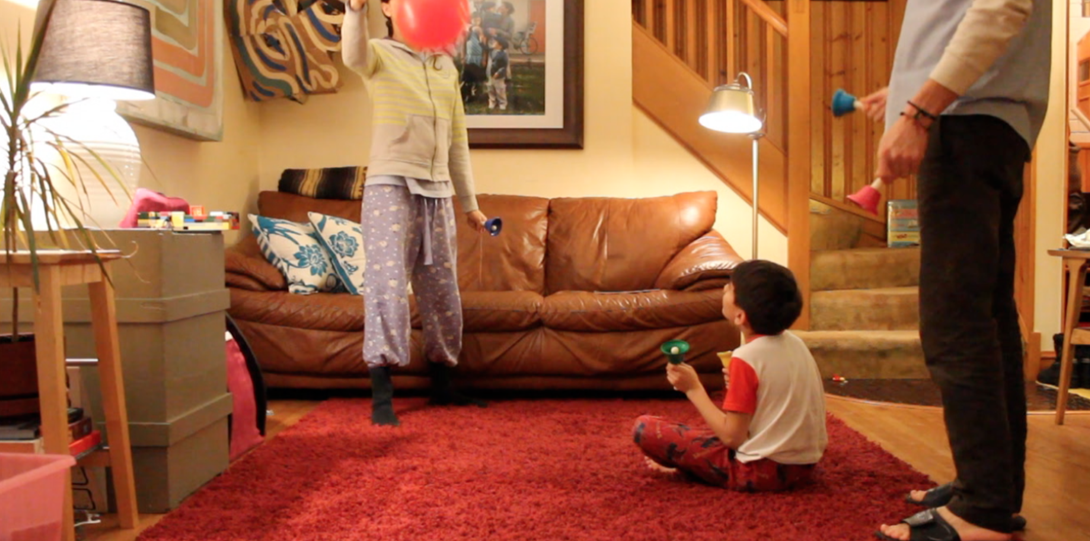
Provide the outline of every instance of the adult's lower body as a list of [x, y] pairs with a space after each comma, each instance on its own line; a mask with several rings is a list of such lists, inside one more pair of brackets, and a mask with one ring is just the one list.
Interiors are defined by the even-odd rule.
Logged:
[[1026, 142], [1006, 123], [992, 116], [946, 116], [932, 126], [927, 150], [918, 173], [918, 207], [921, 230], [920, 333], [927, 366], [942, 395], [944, 417], [957, 474], [946, 510], [968, 523], [994, 532], [1009, 533], [1012, 529], [1011, 516], [1021, 511], [1025, 478], [1026, 404], [1023, 370], [1022, 339], [1014, 297], [1015, 258], [1014, 221], [1023, 193], [1023, 171], [1030, 151]]

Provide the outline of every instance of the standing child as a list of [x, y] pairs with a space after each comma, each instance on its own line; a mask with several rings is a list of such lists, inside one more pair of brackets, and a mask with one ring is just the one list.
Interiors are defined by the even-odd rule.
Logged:
[[463, 102], [468, 103], [477, 95], [479, 88], [485, 77], [484, 44], [486, 40], [481, 25], [481, 16], [475, 13], [472, 17], [472, 22], [465, 40], [464, 61], [461, 90]]
[[711, 485], [742, 491], [786, 490], [810, 479], [813, 469], [824, 453], [827, 443], [823, 384], [816, 363], [802, 340], [786, 330], [801, 313], [802, 299], [791, 271], [768, 261], [754, 260], [738, 265], [723, 292], [723, 315], [741, 330], [745, 344], [736, 350], [725, 373], [728, 389], [722, 411], [712, 402], [692, 366], [667, 364], [667, 379], [675, 389], [685, 393], [707, 423], [707, 428], [692, 428], [657, 417], [641, 416], [634, 426], [634, 441], [647, 456], [648, 466], [661, 471], [681, 471]]
[[509, 69], [509, 59], [506, 51], [508, 43], [506, 38], [496, 36], [491, 40], [492, 50], [488, 67], [489, 81], [489, 109], [494, 109], [498, 106], [500, 110], [507, 110], [507, 91], [506, 86]]
[[390, 37], [368, 40], [366, 0], [349, 0], [342, 30], [344, 64], [363, 75], [373, 101], [371, 150], [361, 218], [367, 265], [364, 281], [365, 323], [363, 357], [369, 369], [373, 394], [372, 421], [378, 425], [400, 425], [392, 406], [391, 366], [407, 367], [410, 360], [410, 317], [407, 287], [411, 277], [424, 329], [424, 352], [432, 379], [432, 403], [485, 406], [482, 402], [462, 396], [452, 389], [449, 370], [457, 364], [462, 345], [462, 310], [456, 274], [457, 254], [455, 220], [452, 196], [457, 195], [471, 227], [483, 232], [486, 218], [478, 209], [473, 183], [459, 77], [452, 58], [446, 54], [418, 52], [405, 43], [391, 18], [401, 0], [381, 0]]

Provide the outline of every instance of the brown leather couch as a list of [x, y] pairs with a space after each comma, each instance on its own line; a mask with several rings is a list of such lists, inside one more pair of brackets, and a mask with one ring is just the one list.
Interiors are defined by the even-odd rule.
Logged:
[[[641, 199], [601, 198], [546, 198], [482, 194], [478, 197], [482, 213], [503, 218], [503, 231], [497, 238], [472, 232], [463, 219], [458, 221], [458, 272], [464, 310], [464, 345], [457, 373], [463, 387], [482, 389], [589, 389], [608, 390], [668, 389], [660, 345], [668, 339], [684, 339], [693, 346], [687, 357], [709, 387], [722, 388], [721, 364], [715, 353], [734, 349], [739, 343], [739, 331], [721, 316], [721, 291], [739, 258], [722, 236], [713, 230], [717, 203], [714, 191]], [[227, 250], [226, 266], [232, 316], [249, 341], [271, 387], [332, 388], [369, 386], [367, 368], [362, 359], [364, 308], [361, 297], [345, 294], [289, 295], [283, 276], [263, 258], [252, 234]], [[308, 210], [360, 221], [360, 201], [316, 199], [267, 190], [259, 195], [258, 214], [305, 223]], [[412, 360], [407, 368], [394, 370], [396, 388], [412, 388], [427, 385], [419, 317], [412, 299]]]

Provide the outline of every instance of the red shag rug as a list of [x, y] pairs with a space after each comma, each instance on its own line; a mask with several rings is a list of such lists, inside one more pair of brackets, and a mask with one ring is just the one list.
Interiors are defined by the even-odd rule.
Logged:
[[635, 418], [641, 414], [663, 415], [692, 423], [699, 417], [685, 400], [516, 400], [492, 402], [488, 408], [427, 407], [423, 398], [394, 399], [402, 427], [371, 427], [369, 399], [330, 399], [285, 432], [248, 455], [138, 538], [143, 541], [492, 540], [618, 540], [845, 541], [874, 539], [872, 533], [881, 522], [896, 521], [917, 511], [901, 501], [909, 489], [928, 486], [927, 478], [831, 416], [828, 420], [830, 443], [815, 484], [791, 493], [742, 494], [666, 477], [646, 469], [630, 435]]

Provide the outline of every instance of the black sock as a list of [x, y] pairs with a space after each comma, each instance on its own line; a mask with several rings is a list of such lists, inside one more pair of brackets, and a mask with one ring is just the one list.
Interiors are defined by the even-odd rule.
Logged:
[[370, 368], [370, 374], [373, 400], [372, 411], [372, 425], [399, 426], [400, 422], [393, 410], [392, 403], [393, 389], [388, 365]]
[[472, 398], [464, 395], [454, 390], [451, 382], [450, 375], [451, 367], [443, 363], [439, 363], [429, 362], [429, 370], [432, 380], [431, 398], [430, 403], [434, 405], [454, 405], [458, 406], [475, 405], [479, 407], [487, 407], [487, 403], [482, 400]]

